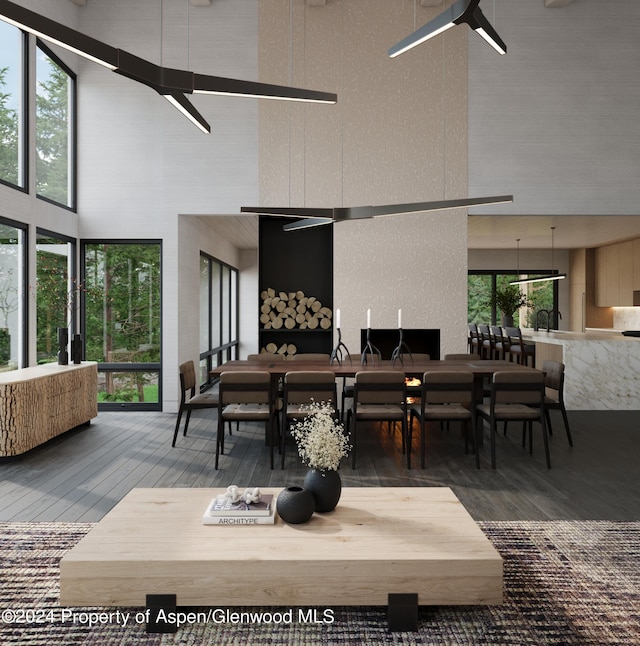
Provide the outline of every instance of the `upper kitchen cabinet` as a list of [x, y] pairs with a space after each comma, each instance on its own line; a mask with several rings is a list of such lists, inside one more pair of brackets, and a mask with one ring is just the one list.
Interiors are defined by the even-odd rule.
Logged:
[[636, 285], [640, 284], [640, 239], [596, 248], [596, 305], [600, 307], [625, 306], [633, 306], [633, 289], [640, 289]]

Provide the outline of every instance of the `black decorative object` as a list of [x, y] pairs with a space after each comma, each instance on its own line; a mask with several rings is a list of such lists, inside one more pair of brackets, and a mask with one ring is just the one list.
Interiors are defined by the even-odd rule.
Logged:
[[342, 365], [342, 361], [345, 355], [349, 360], [352, 364], [350, 357], [349, 352], [346, 346], [342, 341], [341, 336], [341, 330], [338, 326], [337, 330], [338, 336], [338, 340], [336, 345], [332, 351], [330, 358], [330, 363], [337, 361], [338, 365]]
[[71, 354], [72, 360], [74, 364], [80, 364], [82, 361], [82, 336], [79, 334], [74, 334], [71, 343]]
[[409, 347], [403, 339], [403, 329], [399, 327], [399, 341], [397, 347], [393, 350], [392, 357], [392, 361], [394, 364], [396, 360], [399, 359], [401, 364], [404, 364], [403, 348], [407, 351], [412, 360], [413, 356]]
[[284, 521], [290, 524], [299, 524], [307, 522], [311, 517], [315, 510], [315, 500], [312, 492], [297, 486], [293, 486], [285, 489], [279, 494], [276, 503], [276, 508], [279, 515]]
[[367, 352], [373, 357], [374, 353], [381, 362], [382, 356], [380, 350], [376, 346], [372, 345], [370, 338], [370, 334], [371, 328], [367, 326], [366, 337], [366, 344], [364, 347], [361, 357], [361, 364], [363, 365], [367, 363]]
[[303, 485], [305, 489], [311, 491], [315, 500], [315, 511], [322, 513], [332, 511], [337, 506], [341, 493], [341, 479], [338, 471], [331, 470], [323, 472], [313, 469], [306, 474]]
[[58, 347], [58, 365], [68, 365], [69, 361], [69, 356], [67, 348], [68, 344], [68, 328], [64, 327], [60, 327], [57, 329]]

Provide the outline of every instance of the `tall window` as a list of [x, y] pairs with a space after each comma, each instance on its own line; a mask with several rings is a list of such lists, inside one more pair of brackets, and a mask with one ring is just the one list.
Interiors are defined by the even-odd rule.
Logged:
[[36, 95], [36, 183], [38, 196], [70, 208], [75, 208], [75, 75], [41, 43], [38, 43], [36, 63], [36, 78], [37, 82]]
[[25, 134], [26, 97], [25, 90], [25, 35], [18, 29], [4, 22], [0, 22], [0, 181], [4, 183], [22, 188], [26, 187]]
[[26, 283], [25, 275], [26, 271], [25, 259], [26, 237], [26, 228], [8, 221], [0, 220], [0, 371], [12, 370], [26, 365], [25, 331], [26, 311], [25, 299]]
[[134, 409], [161, 410], [161, 243], [156, 241], [101, 241], [83, 243], [82, 289], [80, 295], [83, 302], [83, 326], [87, 360], [97, 361], [99, 365], [98, 403], [101, 410], [120, 409], [126, 406]]
[[47, 363], [57, 359], [57, 327], [69, 327], [73, 333], [77, 323], [75, 315], [79, 308], [78, 296], [81, 286], [76, 283], [74, 267], [75, 245], [74, 240], [38, 229], [36, 236], [37, 259], [36, 263], [37, 283], [37, 363]]
[[[539, 271], [520, 271], [518, 275], [514, 273], [503, 273], [496, 271], [470, 271], [468, 278], [468, 323], [501, 324], [501, 313], [495, 305], [495, 294], [509, 285], [510, 281], [519, 278], [550, 273]], [[540, 310], [557, 310], [557, 281], [522, 284], [519, 288], [529, 303], [514, 313], [514, 326], [519, 327], [534, 327], [536, 314]], [[557, 320], [552, 324], [557, 327]], [[546, 317], [543, 322], [546, 326]]]
[[205, 389], [211, 382], [209, 375], [210, 370], [231, 359], [237, 358], [237, 343], [238, 271], [201, 252], [200, 261], [200, 387]]

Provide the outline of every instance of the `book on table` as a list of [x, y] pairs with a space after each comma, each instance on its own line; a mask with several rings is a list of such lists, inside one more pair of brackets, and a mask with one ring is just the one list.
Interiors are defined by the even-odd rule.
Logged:
[[262, 496], [261, 501], [254, 503], [247, 503], [243, 501], [233, 502], [231, 500], [223, 498], [216, 498], [212, 499], [204, 514], [202, 519], [204, 524], [270, 524], [274, 523], [274, 517], [273, 494], [267, 494]]

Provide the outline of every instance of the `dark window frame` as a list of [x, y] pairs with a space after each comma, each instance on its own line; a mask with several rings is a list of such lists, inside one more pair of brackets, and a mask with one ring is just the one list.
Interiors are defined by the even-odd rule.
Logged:
[[[160, 321], [159, 338], [160, 348], [160, 361], [156, 363], [98, 363], [98, 372], [152, 372], [158, 374], [158, 402], [98, 402], [98, 411], [161, 411], [163, 399], [163, 370], [164, 354], [162, 350], [163, 346], [163, 311], [164, 305], [163, 296], [163, 241], [159, 239], [116, 239], [108, 238], [90, 239], [80, 239], [80, 279], [83, 283], [86, 275], [86, 251], [87, 245], [146, 244], [154, 244], [159, 246], [159, 269]], [[83, 360], [85, 359], [86, 331], [86, 314], [85, 297], [81, 292], [80, 315], [80, 329], [83, 336]]]
[[29, 132], [30, 128], [29, 95], [29, 37], [27, 33], [15, 27], [20, 32], [22, 41], [21, 82], [22, 106], [22, 113], [19, 118], [22, 120], [22, 127], [19, 140], [19, 155], [22, 159], [22, 166], [19, 179], [20, 184], [14, 184], [4, 179], [0, 178], [0, 184], [20, 191], [29, 194]]
[[[211, 377], [210, 373], [213, 367], [214, 357], [217, 367], [226, 361], [237, 358], [239, 343], [239, 270], [205, 252], [200, 251], [200, 260], [205, 259], [208, 263], [208, 301], [207, 305], [208, 317], [208, 350], [199, 353], [200, 362], [206, 361], [206, 368], [208, 377], [206, 381], [200, 385], [200, 391], [205, 391], [217, 382], [218, 378]], [[217, 346], [213, 346], [212, 334], [213, 328], [213, 273], [210, 269], [215, 262], [221, 268], [218, 273], [219, 287], [219, 302], [215, 310], [218, 314], [218, 322], [220, 333], [220, 342]], [[228, 307], [228, 318], [227, 322], [230, 340], [225, 342], [223, 336], [224, 325], [223, 324], [225, 308], [223, 306], [224, 293], [223, 286], [224, 275], [223, 268], [229, 269], [227, 278], [229, 300]], [[232, 296], [233, 281], [233, 274], [235, 274], [235, 300]], [[235, 312], [231, 305], [235, 301]], [[235, 327], [231, 326], [235, 319]]]
[[[36, 49], [40, 49], [73, 80], [70, 105], [70, 120], [69, 129], [72, 140], [70, 148], [69, 175], [71, 182], [71, 187], [69, 196], [71, 204], [64, 204], [48, 197], [39, 194], [36, 187], [36, 198], [64, 209], [73, 212], [77, 212], [77, 160], [78, 156], [77, 151], [78, 141], [77, 132], [77, 76], [74, 71], [55, 54], [41, 39], [36, 38]], [[36, 133], [35, 148], [37, 152], [37, 131]]]
[[[537, 269], [533, 270], [527, 269], [501, 269], [499, 270], [468, 270], [468, 276], [475, 275], [486, 275], [491, 276], [491, 292], [492, 296], [496, 294], [498, 276], [505, 275], [513, 276], [520, 275], [529, 275], [533, 276], [538, 275], [550, 275], [554, 270], [544, 269]], [[558, 281], [553, 281], [553, 308], [557, 313], [558, 309], [558, 300], [559, 296]], [[500, 325], [497, 308], [492, 303], [491, 310], [491, 321], [486, 324], [491, 325]], [[557, 314], [555, 314], [553, 326], [557, 327]]]

